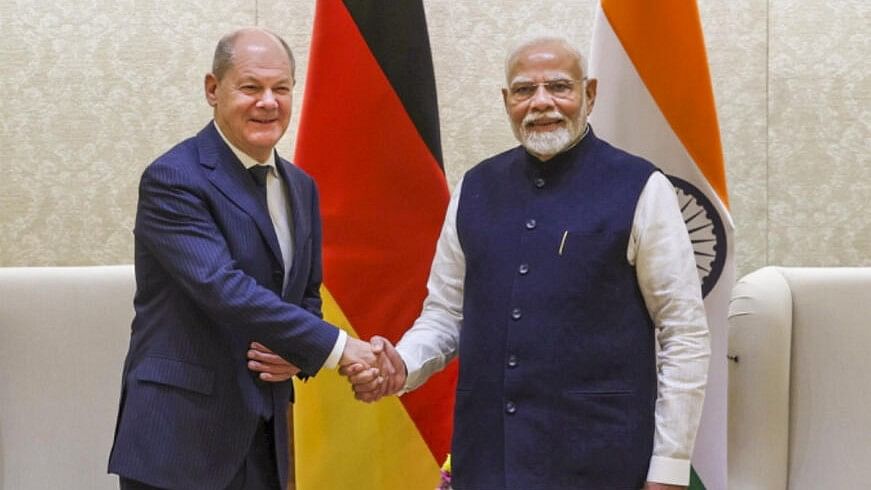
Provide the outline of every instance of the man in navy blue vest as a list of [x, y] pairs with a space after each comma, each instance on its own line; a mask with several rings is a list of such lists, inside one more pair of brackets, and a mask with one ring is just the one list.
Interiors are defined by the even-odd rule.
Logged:
[[276, 154], [275, 146], [289, 124], [295, 66], [290, 49], [280, 37], [264, 29], [250, 28], [231, 32], [217, 44], [212, 70], [204, 80], [205, 97], [214, 110], [214, 118], [197, 135], [178, 144], [147, 167], [141, 179], [135, 229], [135, 267], [137, 288], [129, 351], [124, 365], [120, 406], [108, 471], [120, 475], [121, 490], [165, 489], [180, 490], [224, 489], [285, 490], [293, 482], [289, 451], [288, 406], [293, 399], [292, 374], [312, 376], [322, 368], [352, 362], [366, 365], [376, 362], [370, 344], [351, 338], [321, 319], [321, 233], [317, 194], [312, 178]]
[[582, 55], [561, 38], [539, 38], [521, 45], [507, 57], [504, 103], [520, 146], [483, 161], [468, 172], [455, 189], [437, 247], [422, 314], [394, 349], [384, 339], [374, 338], [399, 370], [383, 384], [370, 374], [347, 367], [359, 399], [370, 402], [388, 393], [413, 390], [458, 354], [460, 358], [452, 452], [454, 490], [666, 489], [688, 485], [691, 455], [702, 406], [709, 353], [708, 332], [693, 252], [672, 185], [652, 164], [599, 140], [586, 121], [596, 97], [596, 80], [585, 77]]

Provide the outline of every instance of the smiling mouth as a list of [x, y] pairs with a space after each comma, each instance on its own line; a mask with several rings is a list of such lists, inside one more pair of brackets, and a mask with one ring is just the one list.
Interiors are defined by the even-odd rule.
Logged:
[[531, 129], [546, 129], [551, 127], [555, 127], [563, 123], [563, 119], [542, 119], [528, 122], [526, 126]]
[[271, 124], [277, 121], [277, 119], [251, 119], [252, 122], [259, 124]]

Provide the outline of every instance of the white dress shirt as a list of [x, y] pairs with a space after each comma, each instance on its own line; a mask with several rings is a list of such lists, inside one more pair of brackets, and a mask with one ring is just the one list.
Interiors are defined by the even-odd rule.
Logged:
[[[690, 459], [703, 403], [710, 349], [707, 324], [694, 255], [673, 187], [663, 174], [656, 172], [651, 175], [642, 192], [635, 212], [626, 257], [628, 262], [635, 266], [637, 278], [647, 309], [657, 331], [658, 398], [656, 403], [654, 446], [648, 473], [648, 481], [684, 485], [689, 483]], [[440, 370], [456, 355], [463, 321], [463, 298], [465, 275], [465, 257], [457, 236], [456, 217], [462, 186], [462, 180], [453, 192], [436, 250], [427, 286], [428, 292], [421, 315], [396, 346], [406, 364], [408, 376], [404, 391], [415, 389]]]
[[[281, 176], [276, 167], [275, 152], [271, 151], [268, 158], [264, 163], [259, 161], [235, 147], [223, 134], [217, 123], [213, 123], [218, 133], [247, 170], [256, 165], [264, 165], [269, 167], [266, 184], [267, 207], [277, 237], [284, 266], [284, 276], [282, 290], [286, 287], [293, 256], [292, 216], [287, 188], [283, 183]], [[340, 360], [347, 340], [347, 333], [339, 328], [339, 335], [334, 346], [324, 364], [322, 368], [335, 368]]]

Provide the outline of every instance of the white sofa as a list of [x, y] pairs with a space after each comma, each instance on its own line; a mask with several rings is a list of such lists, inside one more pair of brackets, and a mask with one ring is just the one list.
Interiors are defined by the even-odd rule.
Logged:
[[[729, 488], [740, 490], [813, 489], [850, 489], [871, 487], [871, 374], [863, 370], [871, 364], [871, 268], [793, 268], [765, 267], [741, 279], [735, 287], [729, 315], [730, 364], [729, 399]], [[133, 266], [30, 268], [0, 268], [0, 490], [40, 490], [45, 489], [88, 490], [117, 489], [117, 478], [105, 473], [114, 428], [122, 365], [128, 342], [134, 290]]]
[[0, 268], [0, 490], [39, 490], [50, 489], [85, 490], [118, 489], [117, 477], [105, 474], [116, 418], [122, 365], [128, 342], [133, 310], [134, 278], [132, 265], [118, 266], [29, 268]]
[[765, 267], [742, 278], [733, 291], [729, 315], [729, 350], [731, 359], [729, 371], [728, 460], [729, 488], [741, 490], [859, 489], [871, 487], [871, 318], [871, 268], [799, 268]]

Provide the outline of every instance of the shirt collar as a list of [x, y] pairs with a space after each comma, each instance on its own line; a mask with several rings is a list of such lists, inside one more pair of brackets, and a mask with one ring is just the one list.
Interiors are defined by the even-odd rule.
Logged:
[[231, 150], [240, 161], [246, 169], [249, 169], [256, 165], [265, 165], [271, 167], [272, 171], [275, 171], [276, 167], [274, 150], [270, 152], [269, 157], [266, 162], [261, 163], [254, 158], [248, 155], [237, 148], [230, 142], [222, 132], [217, 123], [213, 120], [213, 124], [218, 133]]

